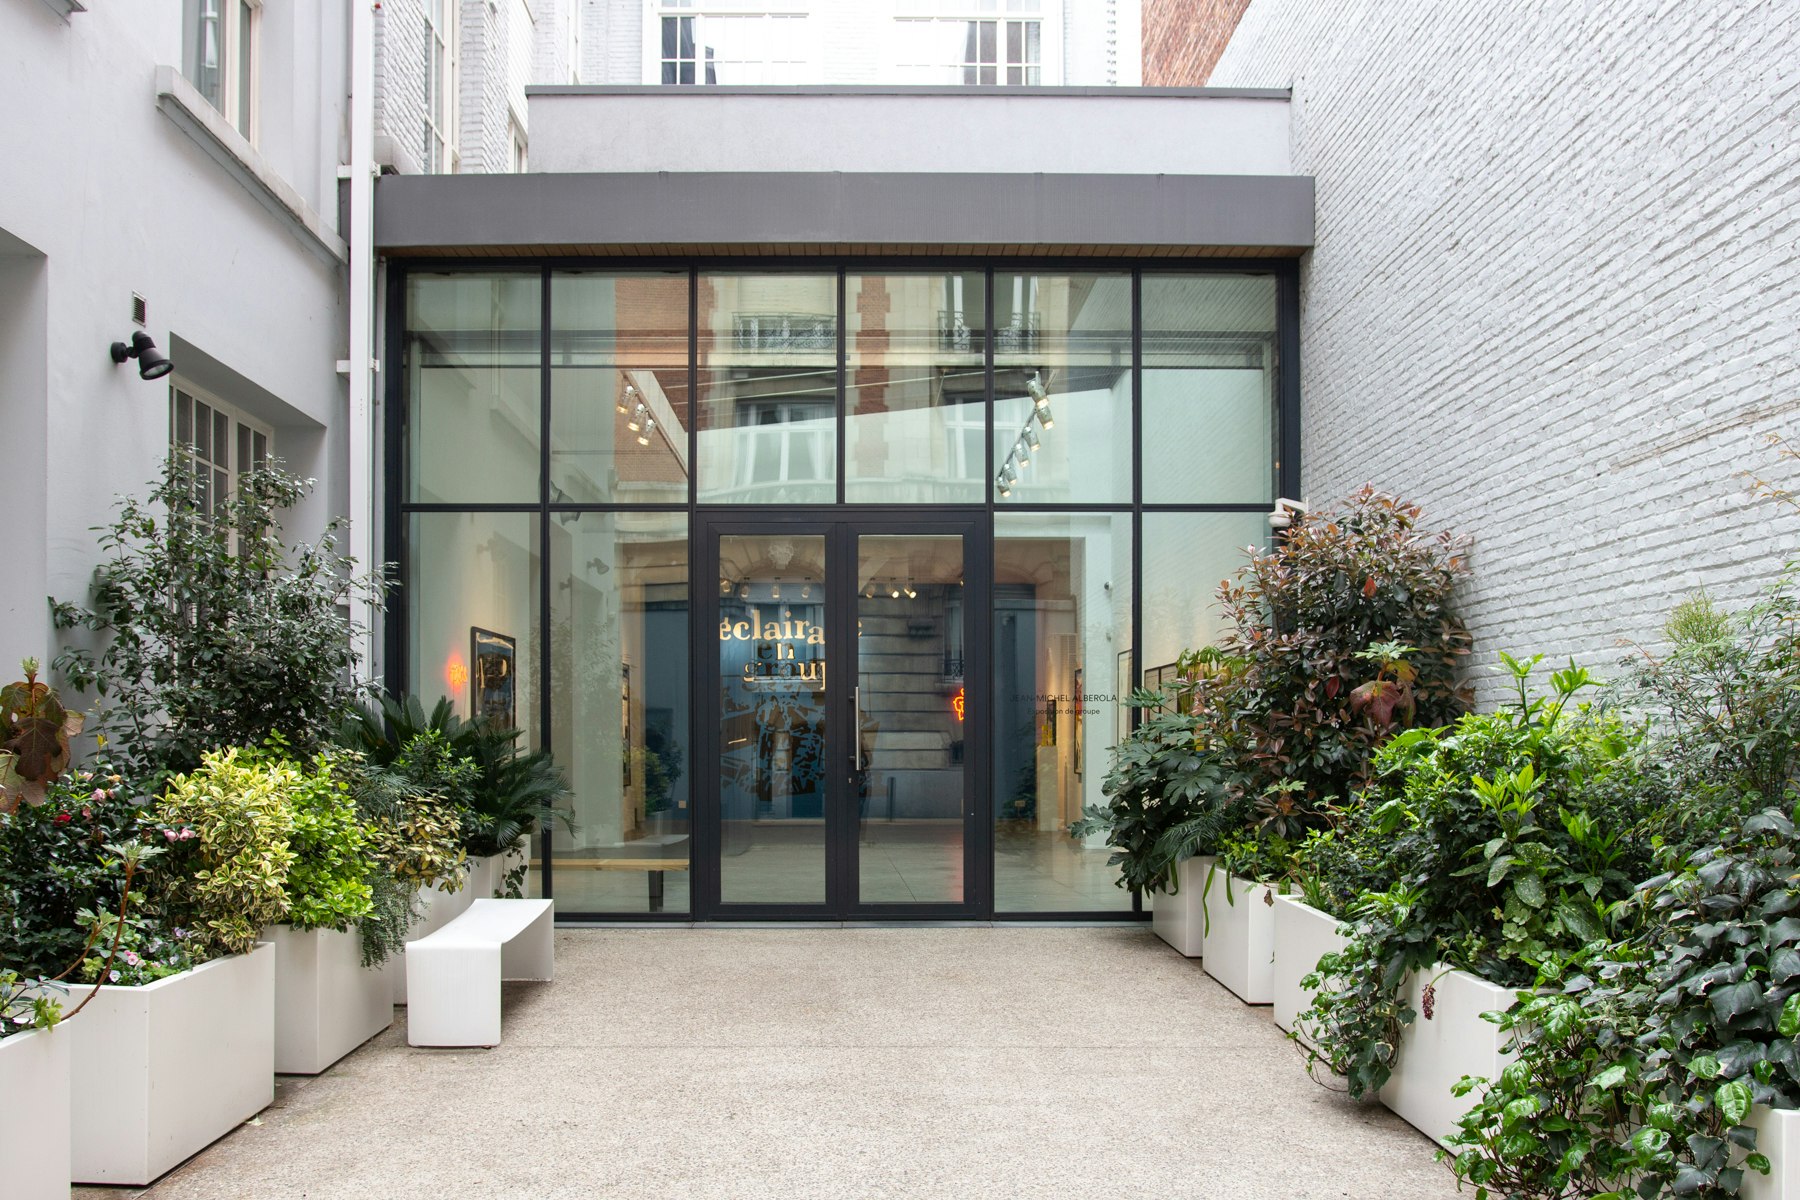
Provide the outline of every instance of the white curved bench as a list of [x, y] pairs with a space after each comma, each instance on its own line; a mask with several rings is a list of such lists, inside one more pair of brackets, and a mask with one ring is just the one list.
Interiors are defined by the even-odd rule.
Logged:
[[501, 1041], [501, 980], [550, 981], [553, 977], [553, 904], [551, 900], [479, 899], [444, 927], [405, 946], [408, 1005], [408, 1042], [414, 1046], [495, 1046]]

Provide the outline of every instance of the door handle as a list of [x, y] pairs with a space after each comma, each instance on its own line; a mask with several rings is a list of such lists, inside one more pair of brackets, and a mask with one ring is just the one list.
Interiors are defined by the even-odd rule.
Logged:
[[851, 735], [853, 742], [853, 770], [860, 772], [863, 768], [860, 739], [861, 712], [860, 699], [860, 683], [853, 690], [853, 698]]

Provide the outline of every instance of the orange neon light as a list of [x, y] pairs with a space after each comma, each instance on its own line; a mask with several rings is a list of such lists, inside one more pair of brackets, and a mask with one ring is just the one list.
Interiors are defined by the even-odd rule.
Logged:
[[956, 718], [959, 723], [965, 721], [966, 707], [966, 688], [959, 688], [954, 694], [951, 701]]
[[453, 653], [446, 663], [444, 677], [453, 695], [460, 695], [469, 681], [469, 669], [459, 654]]

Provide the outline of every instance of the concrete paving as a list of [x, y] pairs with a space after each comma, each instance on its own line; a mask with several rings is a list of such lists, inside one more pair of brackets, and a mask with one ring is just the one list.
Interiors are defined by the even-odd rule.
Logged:
[[403, 1020], [316, 1080], [283, 1080], [277, 1104], [149, 1189], [75, 1189], [83, 1199], [143, 1195], [153, 1200], [586, 1198], [1197, 1197], [1239, 1200], [1448, 1200], [1457, 1190], [1426, 1139], [1376, 1105], [1358, 1105], [1313, 1083], [1265, 1008], [1247, 1008], [1142, 928], [929, 928], [789, 929], [716, 928], [559, 930], [555, 984], [506, 986], [504, 1044], [492, 1050], [411, 1050]]

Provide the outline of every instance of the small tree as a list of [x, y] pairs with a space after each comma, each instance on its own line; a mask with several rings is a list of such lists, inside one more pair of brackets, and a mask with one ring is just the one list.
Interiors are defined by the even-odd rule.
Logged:
[[242, 474], [230, 498], [209, 497], [186, 462], [175, 456], [147, 499], [121, 498], [113, 524], [95, 530], [108, 560], [97, 569], [90, 607], [51, 600], [58, 629], [84, 628], [100, 635], [98, 648], [70, 646], [57, 655], [55, 666], [76, 689], [100, 696], [97, 729], [113, 743], [109, 753], [133, 775], [191, 771], [208, 749], [258, 745], [278, 736], [297, 754], [311, 755], [360, 696], [350, 627], [339, 608], [365, 596], [379, 598], [385, 583], [381, 575], [354, 576], [355, 561], [337, 551], [341, 521], [332, 521], [316, 544], [284, 544], [277, 517], [309, 494], [313, 484], [271, 466]]

